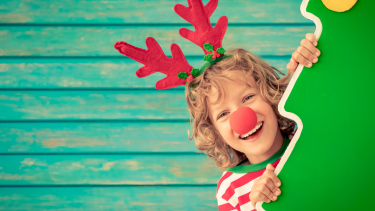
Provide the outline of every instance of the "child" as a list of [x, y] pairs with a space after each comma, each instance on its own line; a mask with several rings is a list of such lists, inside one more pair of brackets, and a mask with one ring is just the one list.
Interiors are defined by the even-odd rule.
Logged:
[[[275, 201], [281, 192], [279, 188], [281, 182], [273, 172], [289, 143], [289, 135], [293, 133], [296, 124], [278, 113], [277, 106], [287, 86], [290, 74], [280, 79], [275, 71], [280, 72], [252, 54], [242, 49], [236, 49], [226, 53], [234, 56], [230, 58], [226, 58], [207, 68], [203, 74], [189, 82], [186, 87], [186, 97], [190, 113], [193, 117], [193, 135], [197, 148], [215, 160], [217, 166], [226, 169], [218, 183], [217, 196], [219, 211], [230, 210], [254, 210], [256, 201], [270, 202]], [[313, 34], [307, 34], [301, 45], [293, 55], [287, 66], [288, 71], [293, 73], [299, 63], [310, 68], [320, 54], [316, 48], [317, 42]], [[257, 121], [254, 129], [243, 134], [236, 133], [230, 120], [235, 111], [242, 107], [249, 107], [255, 112]]]
[[[156, 83], [155, 88], [160, 89], [167, 89], [181, 85], [186, 85], [186, 98], [190, 112], [193, 117], [193, 134], [197, 148], [204, 152], [215, 160], [218, 167], [227, 168], [219, 182], [217, 196], [220, 210], [252, 210], [257, 201], [269, 202], [276, 199], [280, 193], [280, 182], [273, 171], [289, 142], [287, 136], [293, 132], [296, 123], [283, 117], [278, 113], [277, 105], [288, 83], [290, 74], [280, 79], [275, 71], [280, 72], [257, 57], [242, 49], [237, 49], [227, 53], [221, 44], [228, 25], [228, 17], [222, 16], [212, 28], [210, 17], [216, 8], [219, 0], [211, 0], [205, 5], [199, 0], [188, 0], [188, 7], [181, 5], [176, 5], [174, 9], [177, 14], [194, 26], [195, 31], [183, 28], [179, 30], [180, 35], [202, 48], [205, 54], [203, 58], [206, 63], [200, 68], [195, 68], [189, 65], [180, 48], [175, 44], [171, 45], [172, 58], [166, 57], [156, 40], [150, 37], [146, 39], [147, 50], [136, 47], [122, 41], [115, 44], [115, 48], [121, 53], [145, 65], [136, 71], [137, 77], [145, 77], [156, 72], [161, 72], [168, 75]], [[313, 34], [308, 34], [292, 57], [287, 66], [288, 71], [293, 73], [299, 63], [311, 68], [313, 62], [317, 62], [317, 43]], [[240, 119], [233, 120], [236, 115]], [[249, 115], [242, 115], [242, 111]]]

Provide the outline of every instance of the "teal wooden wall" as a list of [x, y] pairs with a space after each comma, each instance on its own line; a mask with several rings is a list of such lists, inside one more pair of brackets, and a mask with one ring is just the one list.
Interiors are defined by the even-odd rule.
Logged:
[[[215, 195], [217, 182], [221, 175], [213, 163], [195, 149], [194, 142], [188, 140], [187, 135], [189, 116], [182, 87], [163, 91], [155, 90], [154, 83], [164, 76], [160, 73], [141, 79], [136, 78], [135, 72], [141, 65], [119, 54], [112, 46], [118, 41], [125, 41], [145, 49], [145, 39], [150, 36], [155, 37], [166, 54], [170, 56], [170, 44], [175, 43], [179, 44], [191, 65], [198, 68], [203, 62], [201, 49], [179, 36], [178, 29], [182, 27], [194, 29], [174, 12], [173, 8], [176, 3], [187, 5], [186, 0], [138, 0], [79, 1], [75, 0], [0, 0], [0, 210], [217, 210]], [[299, 11], [300, 0], [245, 0], [241, 1], [221, 0], [211, 19], [214, 24], [221, 15], [228, 15], [229, 25], [223, 43], [224, 48], [243, 47], [262, 57], [272, 65], [284, 71], [291, 54], [296, 49], [306, 33], [314, 30], [312, 23], [302, 17]]]

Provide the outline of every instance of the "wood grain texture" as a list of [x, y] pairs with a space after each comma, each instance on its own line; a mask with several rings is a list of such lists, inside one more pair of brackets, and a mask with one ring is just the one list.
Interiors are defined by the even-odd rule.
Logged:
[[105, 155], [95, 154], [91, 155], [77, 154], [71, 155], [2, 155], [0, 162], [0, 185], [60, 185], [64, 184], [89, 185], [98, 184], [111, 185], [118, 184], [145, 185], [172, 184], [208, 184], [215, 185], [218, 181], [222, 173], [215, 165], [213, 161], [208, 159], [204, 154], [181, 154], [177, 155], [163, 154], [146, 154], [127, 154]]
[[197, 151], [194, 141], [189, 141], [187, 131], [192, 131], [189, 123], [171, 123], [159, 122], [155, 123], [145, 122], [106, 122], [91, 123], [67, 122], [61, 123], [57, 122], [53, 123], [46, 123], [40, 122], [38, 123], [0, 123], [0, 153], [93, 153], [139, 153], [146, 152], [163, 153], [167, 152], [171, 153], [188, 152], [192, 153]]
[[123, 187], [38, 187], [26, 188], [22, 187], [8, 188], [0, 187], [0, 210], [5, 210], [9, 211], [18, 210], [36, 211], [45, 210], [67, 210], [72, 211], [93, 210], [97, 211], [110, 210], [116, 211], [131, 210], [143, 210], [147, 211], [168, 210], [199, 210], [212, 211], [217, 210], [217, 203], [215, 198], [216, 190], [216, 186], [190, 187], [176, 187], [172, 186], [160, 187], [144, 187], [140, 186], [132, 187]]
[[120, 91], [116, 90], [104, 91], [99, 90], [75, 91], [29, 91], [0, 91], [0, 120], [70, 120], [95, 119], [99, 120], [118, 119], [165, 119], [169, 120], [180, 119], [189, 119], [189, 114], [183, 90], [150, 91], [140, 90], [128, 90]]
[[[153, 90], [156, 81], [164, 77], [160, 72], [142, 79], [136, 78], [135, 71], [142, 66], [120, 54], [113, 47], [117, 41], [124, 41], [141, 48], [146, 48], [145, 41], [146, 37], [153, 37], [158, 41], [166, 55], [170, 57], [170, 44], [175, 43], [180, 46], [192, 66], [201, 67], [203, 54], [201, 49], [180, 36], [177, 31], [183, 27], [194, 29], [173, 11], [174, 4], [188, 5], [186, 0], [110, 0], [106, 1], [96, 0], [1, 0], [0, 5], [0, 206], [0, 210], [164, 210], [217, 210], [216, 185], [222, 173], [205, 155], [198, 154], [193, 141], [189, 141], [187, 137], [189, 114], [182, 88], [163, 91]], [[229, 26], [222, 43], [225, 49], [242, 47], [261, 57], [285, 73], [285, 67], [292, 53], [300, 44], [306, 33], [315, 30], [310, 21], [303, 18], [299, 11], [300, 0], [238, 0], [221, 0], [211, 19], [215, 24], [220, 16], [225, 15], [229, 18]]]
[[[102, 59], [95, 59], [91, 58], [85, 59], [76, 58], [62, 59], [64, 58], [56, 59], [45, 58], [31, 59], [24, 59], [26, 58], [14, 59], [0, 60], [0, 88], [32, 88], [36, 89], [71, 88], [154, 88], [157, 81], [165, 77], [163, 73], [156, 73], [147, 77], [142, 78], [138, 78], [135, 73], [143, 65], [132, 60], [124, 56], [124, 58]], [[286, 73], [286, 65], [290, 59], [286, 57], [274, 58], [267, 58], [264, 60], [271, 65]], [[196, 67], [200, 67], [205, 62], [200, 58], [189, 58], [188, 61], [191, 66]], [[182, 85], [179, 89], [183, 89]]]
[[[179, 35], [178, 30], [182, 27], [168, 26], [163, 27], [117, 26], [98, 26], [94, 27], [88, 26], [80, 26], [66, 27], [62, 26], [54, 27], [32, 26], [23, 26], [9, 27], [0, 27], [0, 41], [2, 44], [0, 51], [0, 56], [122, 56], [113, 46], [118, 41], [125, 41], [137, 47], [146, 49], [145, 40], [148, 37], [155, 37], [166, 55], [171, 57], [170, 46], [173, 43], [179, 44], [185, 56], [203, 55], [202, 49]], [[314, 27], [310, 26], [299, 27], [279, 26], [263, 26], [245, 27], [240, 26], [236, 27], [228, 27], [226, 34], [223, 40], [223, 46], [226, 50], [240, 47], [244, 48], [259, 56], [266, 55], [291, 55], [299, 45], [300, 41], [304, 38], [306, 33], [313, 31]], [[193, 30], [193, 27], [187, 27], [188, 29]]]
[[[104, 1], [96, 0], [85, 1], [67, 0], [63, 1], [53, 0], [46, 1], [42, 0], [27, 1], [23, 0], [2, 0], [0, 4], [1, 9], [0, 14], [0, 23], [63, 23], [72, 24], [83, 23], [87, 24], [100, 23], [116, 23], [120, 24], [127, 23], [187, 23], [183, 19], [176, 14], [173, 9], [175, 4], [182, 4], [187, 6], [187, 0], [169, 0], [159, 1], [149, 0], [145, 1], [115, 0]], [[210, 20], [215, 22], [223, 15], [228, 16], [230, 23], [308, 23], [299, 12], [300, 1], [296, 0], [285, 0], [281, 1], [275, 0], [264, 0], [260, 1], [254, 0], [237, 0], [235, 4], [230, 0], [220, 0], [217, 8]], [[202, 0], [205, 5], [209, 0]]]

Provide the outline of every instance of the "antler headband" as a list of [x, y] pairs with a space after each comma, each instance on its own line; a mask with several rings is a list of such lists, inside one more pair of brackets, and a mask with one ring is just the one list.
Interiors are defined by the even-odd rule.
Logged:
[[222, 47], [222, 40], [225, 34], [228, 24], [228, 20], [226, 16], [221, 17], [214, 28], [211, 26], [210, 17], [216, 8], [219, 0], [211, 0], [204, 6], [201, 0], [188, 0], [188, 7], [179, 4], [175, 5], [174, 9], [177, 14], [195, 27], [195, 32], [182, 27], [178, 32], [181, 36], [202, 48], [205, 54], [204, 61], [207, 61], [200, 69], [191, 67], [187, 61], [183, 53], [178, 45], [173, 43], [171, 47], [172, 58], [167, 57], [162, 50], [160, 46], [154, 38], [148, 37], [146, 41], [147, 50], [133, 46], [125, 42], [121, 41], [117, 42], [114, 47], [122, 54], [140, 63], [145, 65], [137, 70], [136, 74], [139, 78], [148, 76], [156, 72], [165, 73], [166, 77], [158, 81], [155, 86], [159, 90], [172, 88], [177, 86], [184, 85], [195, 77], [200, 75], [210, 66], [232, 55], [224, 55], [225, 51]]

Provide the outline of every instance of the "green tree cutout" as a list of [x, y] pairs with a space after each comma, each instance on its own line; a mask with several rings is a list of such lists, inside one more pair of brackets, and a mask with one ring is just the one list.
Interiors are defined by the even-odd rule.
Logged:
[[375, 6], [375, 1], [368, 0], [359, 1], [349, 10], [345, 12], [335, 12], [327, 8], [321, 0], [305, 0], [301, 6], [302, 14], [315, 22], [317, 28], [314, 35], [320, 36], [317, 48], [322, 52], [318, 62], [314, 64], [312, 68], [298, 67], [288, 88], [281, 101], [279, 107], [279, 112], [287, 117], [300, 122], [295, 135], [275, 171], [281, 181], [281, 194], [277, 200], [268, 204], [263, 203], [262, 207], [267, 211], [287, 211], [374, 210], [374, 205], [372, 198], [375, 187], [373, 180], [375, 176], [375, 143], [373, 134], [375, 117], [374, 106], [375, 102], [374, 87], [375, 71], [371, 63], [373, 59], [375, 46], [375, 14], [373, 10]]

